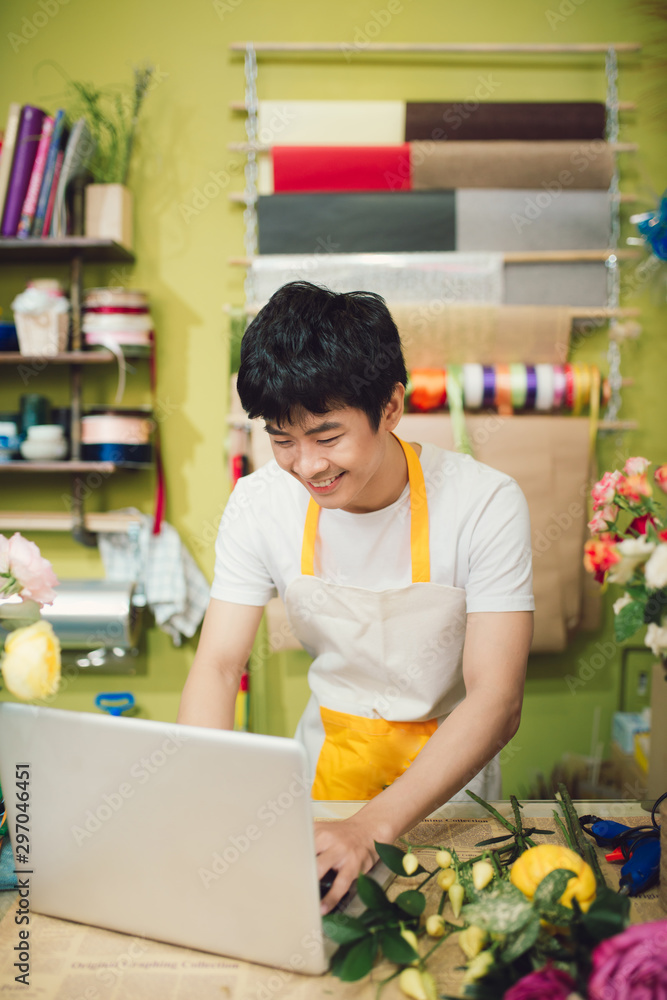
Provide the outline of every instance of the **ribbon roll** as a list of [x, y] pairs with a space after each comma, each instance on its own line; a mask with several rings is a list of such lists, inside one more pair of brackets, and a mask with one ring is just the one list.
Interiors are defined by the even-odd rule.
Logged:
[[483, 366], [483, 408], [486, 409], [493, 406], [495, 399], [495, 390], [496, 378], [495, 369], [491, 366]]
[[535, 409], [539, 412], [548, 412], [552, 409], [554, 404], [555, 384], [554, 370], [553, 366], [546, 364], [539, 364], [535, 366], [537, 387], [535, 403]]
[[410, 399], [411, 408], [422, 411], [444, 408], [447, 400], [447, 377], [445, 369], [414, 369], [411, 373], [411, 379], [413, 387]]
[[510, 374], [511, 404], [514, 410], [521, 410], [525, 408], [527, 392], [527, 370], [525, 365], [516, 363], [509, 366]]
[[484, 397], [484, 370], [482, 364], [463, 364], [463, 382], [464, 404], [467, 409], [475, 410], [482, 408]]
[[565, 398], [566, 390], [566, 376], [563, 366], [557, 365], [553, 367], [554, 389], [552, 405], [552, 409], [559, 410], [562, 406]]
[[511, 415], [513, 412], [512, 399], [512, 389], [509, 365], [495, 365], [495, 404], [499, 414], [504, 415]]
[[536, 408], [537, 380], [536, 367], [528, 365], [530, 366], [526, 366], [526, 396], [525, 409], [531, 411]]

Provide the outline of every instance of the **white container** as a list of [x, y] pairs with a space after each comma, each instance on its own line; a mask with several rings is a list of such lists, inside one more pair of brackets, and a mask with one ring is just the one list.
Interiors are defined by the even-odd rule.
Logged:
[[20, 448], [21, 454], [24, 459], [31, 461], [58, 461], [65, 458], [68, 448], [66, 440], [62, 439], [58, 441], [45, 441], [27, 439], [21, 443]]
[[85, 235], [89, 237], [112, 239], [131, 251], [133, 244], [133, 205], [131, 192], [122, 184], [88, 184], [85, 189]]
[[49, 424], [47, 425], [32, 425], [27, 428], [27, 438], [31, 441], [49, 442], [50, 443], [64, 441], [64, 434], [63, 427], [58, 424]]
[[25, 356], [53, 356], [65, 351], [67, 347], [69, 324], [69, 313], [49, 311], [37, 314], [16, 312], [14, 316], [19, 344], [20, 353]]

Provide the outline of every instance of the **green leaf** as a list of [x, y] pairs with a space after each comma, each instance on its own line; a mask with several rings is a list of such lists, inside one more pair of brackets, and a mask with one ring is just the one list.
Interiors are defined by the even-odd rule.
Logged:
[[339, 944], [346, 944], [359, 939], [368, 933], [367, 929], [363, 923], [358, 919], [342, 913], [335, 913], [324, 916], [322, 920], [323, 930], [326, 936]]
[[385, 893], [379, 884], [365, 874], [359, 874], [357, 881], [357, 889], [359, 897], [366, 907], [377, 910], [390, 910], [392, 905], [387, 898]]
[[551, 871], [544, 877], [537, 887], [534, 894], [534, 903], [540, 910], [544, 907], [557, 903], [560, 898], [563, 894], [571, 878], [576, 878], [576, 873], [570, 870], [559, 868]]
[[418, 917], [423, 913], [426, 902], [425, 896], [419, 890], [409, 890], [400, 894], [394, 901], [397, 906], [409, 915]]
[[[385, 844], [375, 841], [375, 848], [380, 858], [389, 869], [394, 873], [401, 876], [406, 877], [406, 873], [403, 864], [404, 852], [398, 848], [390, 844]], [[420, 864], [413, 874], [425, 873], [426, 871]]]
[[520, 931], [510, 938], [503, 950], [500, 953], [500, 958], [503, 963], [508, 964], [514, 961], [527, 951], [536, 942], [540, 929], [540, 921], [534, 913], [531, 918]]
[[639, 601], [634, 601], [626, 605], [614, 616], [614, 629], [615, 637], [618, 642], [622, 642], [631, 637], [644, 623], [644, 605]]
[[336, 974], [342, 981], [349, 982], [356, 981], [364, 977], [371, 971], [377, 951], [377, 941], [375, 935], [368, 935], [350, 946]]
[[597, 941], [613, 936], [623, 930], [628, 925], [630, 906], [629, 898], [622, 896], [608, 888], [599, 891], [595, 899], [586, 913], [581, 915], [581, 922], [591, 936]]
[[515, 886], [508, 883], [500, 883], [494, 890], [478, 894], [478, 902], [466, 905], [462, 910], [462, 916], [467, 923], [475, 924], [484, 930], [494, 933], [511, 934], [523, 928], [534, 914], [532, 905]]
[[644, 608], [643, 621], [644, 624], [661, 624], [667, 605], [667, 590], [663, 589], [651, 593], [648, 598]]
[[402, 937], [399, 931], [395, 929], [388, 928], [380, 933], [380, 944], [385, 957], [391, 961], [399, 965], [409, 965], [420, 957], [419, 955], [406, 939]]

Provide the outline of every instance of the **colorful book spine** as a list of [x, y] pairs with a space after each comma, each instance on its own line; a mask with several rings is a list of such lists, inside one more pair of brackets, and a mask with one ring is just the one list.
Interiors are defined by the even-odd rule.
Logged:
[[52, 189], [58, 185], [54, 183], [54, 172], [59, 151], [64, 147], [65, 113], [61, 108], [56, 112], [53, 130], [37, 204], [32, 226], [31, 235], [37, 237], [48, 233], [48, 229], [45, 225], [45, 217]]
[[54, 117], [46, 116], [43, 122], [43, 127], [27, 192], [24, 201], [16, 237], [27, 238], [31, 235], [31, 228], [36, 209], [54, 125]]
[[7, 193], [1, 231], [3, 237], [15, 237], [18, 228], [22, 208], [35, 161], [45, 113], [37, 107], [26, 105], [22, 110], [17, 136], [15, 153]]
[[57, 154], [56, 164], [55, 168], [45, 216], [43, 222], [43, 234], [48, 235], [49, 233], [57, 189], [64, 157], [64, 150], [60, 149]]
[[0, 227], [4, 210], [7, 189], [11, 173], [21, 111], [20, 103], [10, 103], [0, 159]]

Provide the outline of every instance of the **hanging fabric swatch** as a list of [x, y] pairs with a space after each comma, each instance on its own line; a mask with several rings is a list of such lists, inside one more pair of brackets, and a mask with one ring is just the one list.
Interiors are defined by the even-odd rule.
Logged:
[[281, 101], [259, 101], [258, 111], [257, 140], [261, 145], [327, 145], [398, 145], [404, 142], [406, 104], [402, 101], [309, 100]]
[[538, 305], [607, 306], [607, 269], [604, 262], [574, 261], [564, 262], [507, 263], [505, 267], [505, 304]]
[[533, 141], [550, 140], [588, 140], [604, 138], [606, 114], [604, 104], [591, 102], [507, 102], [480, 103], [410, 102], [406, 106], [405, 140], [448, 141], [527, 140]]
[[605, 191], [560, 191], [555, 194], [543, 189], [537, 190], [504, 190], [468, 189], [456, 191], [456, 249], [461, 251], [490, 250], [569, 250], [605, 248], [609, 246], [611, 213], [609, 193]]
[[494, 141], [492, 145], [486, 142], [412, 142], [408, 144], [410, 151], [412, 186], [415, 190], [451, 188], [545, 188], [553, 194], [564, 190], [593, 189], [607, 189], [611, 182], [614, 164], [614, 155], [610, 146], [601, 140], [589, 142], [527, 141]]
[[398, 191], [411, 189], [410, 176], [410, 145], [405, 143], [397, 146], [274, 146], [272, 151], [274, 192], [282, 192]]
[[398, 303], [389, 299], [388, 305], [401, 337], [407, 368], [432, 368], [474, 361], [487, 365], [521, 361], [535, 363], [560, 364], [568, 357], [571, 326], [570, 311], [564, 307], [532, 306], [500, 306], [445, 304], [440, 300], [410, 303]]
[[336, 194], [287, 194], [259, 197], [257, 205], [260, 254], [301, 253], [337, 253], [450, 251], [455, 249], [455, 194], [450, 191], [436, 192], [381, 192]]
[[308, 255], [263, 255], [253, 258], [251, 265], [257, 303], [265, 303], [276, 290], [291, 281], [306, 280], [338, 292], [365, 290], [382, 295], [385, 299], [403, 302], [420, 302], [429, 301], [498, 304], [503, 301], [503, 255], [495, 253], [460, 254], [456, 253], [338, 254], [319, 253]]

